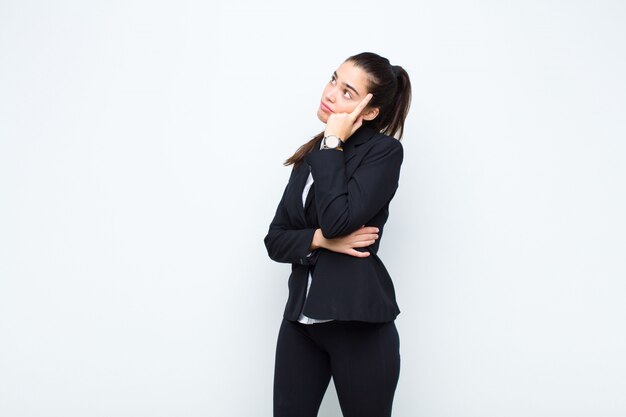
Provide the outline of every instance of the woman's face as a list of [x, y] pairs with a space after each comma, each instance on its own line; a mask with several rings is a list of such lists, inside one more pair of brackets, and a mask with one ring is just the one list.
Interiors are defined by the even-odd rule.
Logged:
[[347, 60], [333, 74], [330, 80], [325, 86], [317, 113], [318, 118], [324, 123], [326, 123], [331, 113], [351, 113], [355, 108], [365, 97], [368, 93], [367, 87], [368, 83], [367, 73]]

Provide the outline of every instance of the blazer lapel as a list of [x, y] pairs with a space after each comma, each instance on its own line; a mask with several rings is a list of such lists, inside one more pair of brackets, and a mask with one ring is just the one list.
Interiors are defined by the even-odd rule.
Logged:
[[300, 227], [304, 227], [306, 224], [306, 220], [302, 203], [302, 193], [311, 168], [306, 164], [301, 164], [296, 170], [290, 184], [290, 189], [285, 199], [285, 204], [288, 212], [294, 221], [298, 222]]

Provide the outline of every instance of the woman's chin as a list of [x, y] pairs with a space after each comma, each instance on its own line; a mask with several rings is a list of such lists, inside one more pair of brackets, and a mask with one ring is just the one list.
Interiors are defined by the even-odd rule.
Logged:
[[322, 122], [325, 123], [327, 123], [328, 118], [328, 114], [326, 113], [320, 109], [318, 109], [317, 114], [318, 119]]

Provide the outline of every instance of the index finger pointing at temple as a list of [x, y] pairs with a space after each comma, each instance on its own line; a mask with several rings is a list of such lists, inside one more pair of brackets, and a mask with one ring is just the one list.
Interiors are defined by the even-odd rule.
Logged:
[[373, 96], [371, 93], [368, 93], [364, 99], [358, 104], [351, 114], [352, 117], [357, 118], [369, 103], [371, 100]]

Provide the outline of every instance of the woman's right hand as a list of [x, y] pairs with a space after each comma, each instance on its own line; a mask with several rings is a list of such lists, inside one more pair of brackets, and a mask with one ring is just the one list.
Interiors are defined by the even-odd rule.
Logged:
[[354, 248], [360, 248], [372, 245], [379, 237], [378, 233], [379, 229], [376, 227], [368, 227], [362, 226], [361, 228], [347, 235], [330, 239], [325, 238], [322, 233], [321, 229], [316, 229], [311, 245], [310, 250], [314, 250], [319, 248], [323, 248], [335, 252], [361, 258], [370, 256], [370, 251], [362, 252], [358, 251]]

